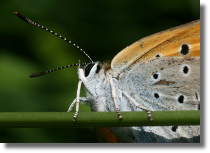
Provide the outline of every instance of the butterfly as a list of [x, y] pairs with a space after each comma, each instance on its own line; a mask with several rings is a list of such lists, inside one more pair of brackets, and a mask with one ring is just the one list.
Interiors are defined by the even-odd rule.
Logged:
[[[69, 107], [68, 111], [71, 111], [72, 107], [76, 104], [76, 111], [73, 120], [76, 120], [79, 110], [79, 101], [89, 102], [93, 111], [103, 112], [116, 111], [119, 119], [122, 119], [121, 111], [146, 111], [150, 121], [153, 121], [150, 111], [200, 110], [200, 19], [180, 26], [163, 31], [141, 39], [124, 49], [115, 56], [110, 64], [103, 64], [99, 62], [93, 62], [91, 58], [84, 51], [74, 44], [73, 45], [85, 53], [91, 61], [90, 63], [81, 63], [65, 66], [60, 68], [38, 73], [32, 74], [31, 77], [40, 76], [44, 74], [68, 67], [74, 66], [78, 66], [78, 74], [79, 80], [77, 92], [77, 96]], [[200, 126], [145, 126], [141, 127], [118, 127], [106, 129], [107, 134], [111, 132], [112, 138], [119, 142], [178, 142], [200, 142]], [[52, 33], [72, 44], [72, 42], [48, 29], [35, 23], [29, 19], [16, 12], [15, 13], [17, 16], [28, 23], [35, 25]], [[80, 92], [82, 83], [86, 90], [86, 97], [80, 97]], [[85, 65], [84, 69], [81, 65]]]
[[[78, 74], [87, 91], [87, 98], [90, 99], [92, 107], [97, 111], [139, 111], [139, 108], [147, 111], [188, 110], [200, 110], [200, 20], [163, 31], [139, 40], [118, 53], [113, 59], [109, 68], [101, 66], [99, 69], [98, 63], [94, 64], [90, 72], [84, 76], [82, 69]], [[111, 128], [112, 133], [114, 133], [120, 142], [200, 142], [200, 126], [164, 126], [152, 127], [146, 126], [144, 127], [125, 127]], [[150, 112], [147, 116], [151, 119]], [[117, 104], [120, 108], [116, 107]]]

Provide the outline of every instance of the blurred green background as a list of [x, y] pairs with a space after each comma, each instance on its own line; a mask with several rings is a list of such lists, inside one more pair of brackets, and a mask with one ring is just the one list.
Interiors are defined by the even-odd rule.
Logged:
[[[77, 67], [70, 68], [66, 69], [36, 78], [30, 79], [29, 75], [33, 73], [47, 70], [70, 64], [77, 63], [79, 59], [83, 62], [89, 62], [88, 58], [81, 52], [63, 40], [37, 27], [31, 25], [21, 20], [12, 13], [16, 11], [38, 23], [60, 34], [78, 45], [86, 51], [94, 61], [111, 61], [116, 54], [124, 48], [141, 38], [160, 31], [192, 21], [200, 18], [200, 0], [158, 0], [143, 1], [137, 0], [122, 0], [118, 1], [104, 0], [99, 1], [71, 0], [66, 1], [44, 0], [29, 1], [25, 0], [0, 0], [0, 7], [0, 75], [0, 112], [65, 112], [73, 100], [76, 96], [77, 85], [78, 81], [77, 72]], [[50, 142], [96, 142], [95, 134], [93, 128], [65, 129], [29, 129], [25, 128], [15, 129], [4, 129], [0, 128], [0, 142]], [[90, 111], [90, 107], [81, 103], [79, 111]], [[84, 89], [81, 96], [85, 96]]]

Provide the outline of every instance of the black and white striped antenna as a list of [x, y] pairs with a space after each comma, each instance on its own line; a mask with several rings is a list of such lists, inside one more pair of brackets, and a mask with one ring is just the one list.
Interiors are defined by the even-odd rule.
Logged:
[[[62, 39], [71, 44], [81, 51], [90, 59], [91, 63], [93, 63], [93, 62], [89, 55], [82, 49], [77, 45], [68, 40], [62, 36], [52, 31], [47, 28], [45, 28], [45, 27], [38, 24], [29, 19], [17, 12], [15, 12], [13, 13], [19, 17], [19, 18], [28, 23], [34, 25], [47, 31], [57, 36]], [[29, 76], [31, 77], [35, 77], [39, 76], [52, 72], [66, 68], [74, 66], [79, 66], [78, 62], [77, 64], [75, 64], [69, 65], [54, 69], [42, 72], [35, 73]], [[89, 63], [81, 63], [81, 65], [86, 65]]]
[[75, 66], [86, 65], [90, 63], [76, 63], [78, 64], [74, 64], [61, 67], [50, 70], [45, 71], [32, 74], [29, 76], [31, 78], [41, 76], [45, 74], [46, 74], [56, 71], [66, 68], [72, 67]]

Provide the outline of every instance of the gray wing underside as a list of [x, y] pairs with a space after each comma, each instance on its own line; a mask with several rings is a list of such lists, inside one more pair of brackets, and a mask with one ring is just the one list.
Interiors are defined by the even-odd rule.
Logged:
[[[124, 73], [123, 78], [124, 76], [121, 90], [125, 91], [132, 97], [141, 105], [153, 111], [181, 110], [196, 110], [200, 109], [200, 58], [196, 57], [185, 58], [175, 57], [164, 57], [162, 58], [149, 60], [142, 63], [137, 63], [127, 69]], [[126, 135], [122, 136], [121, 140], [136, 142], [200, 142], [200, 126], [179, 126], [176, 132], [172, 132], [172, 126], [161, 126], [157, 127], [140, 127], [122, 128], [114, 129], [115, 132], [119, 130], [127, 132], [130, 136], [126, 138]], [[131, 110], [139, 111], [140, 110], [131, 105]], [[122, 102], [126, 103], [128, 99], [124, 96]]]
[[112, 128], [111, 130], [117, 137], [119, 141], [119, 142], [128, 143], [132, 142], [133, 143], [199, 143], [200, 141], [200, 126], [178, 126], [178, 128], [176, 132], [172, 132], [170, 126], [166, 126], [158, 127], [160, 126], [156, 126], [154, 127], [128, 127]]
[[[142, 105], [148, 108], [148, 109], [157, 111], [160, 110], [198, 110], [200, 103], [200, 58], [195, 57], [187, 58], [181, 58], [177, 57], [170, 58], [167, 57], [163, 58], [150, 60], [140, 64], [136, 64], [126, 71], [123, 80], [126, 80], [122, 83], [123, 85], [122, 90], [127, 92], [131, 96], [138, 102]], [[184, 68], [188, 69], [185, 74], [183, 71]], [[181, 95], [184, 101], [180, 101], [180, 97]]]

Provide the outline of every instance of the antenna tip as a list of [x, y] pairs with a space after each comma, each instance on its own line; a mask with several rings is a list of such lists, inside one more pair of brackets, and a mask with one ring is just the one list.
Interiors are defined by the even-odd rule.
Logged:
[[29, 77], [31, 78], [40, 76], [46, 74], [43, 72], [38, 72], [40, 73], [35, 73], [30, 75]]
[[18, 12], [14, 12], [15, 15], [18, 15]]

